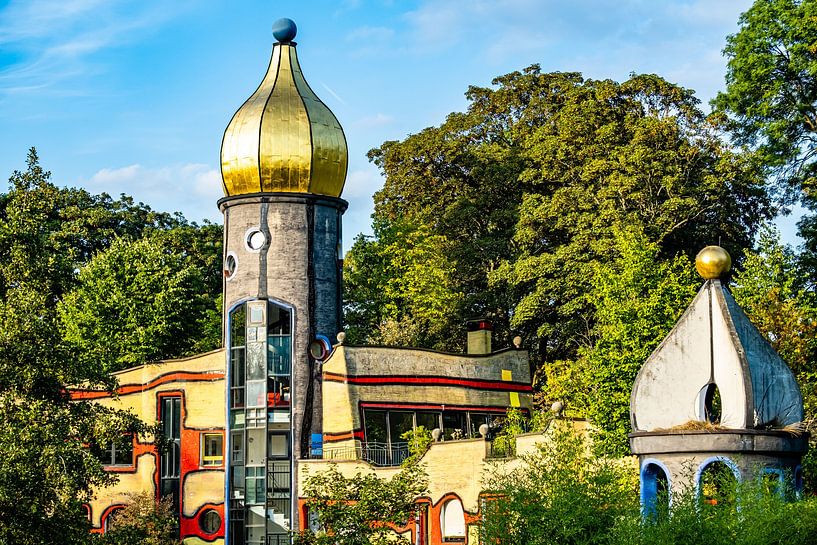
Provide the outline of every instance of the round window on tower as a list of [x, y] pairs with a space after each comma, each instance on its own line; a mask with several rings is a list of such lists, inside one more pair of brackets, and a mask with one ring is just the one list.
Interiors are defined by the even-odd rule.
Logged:
[[224, 276], [226, 280], [230, 280], [234, 275], [237, 269], [238, 263], [237, 257], [234, 253], [230, 252], [226, 257], [224, 263]]
[[199, 518], [199, 524], [202, 531], [206, 534], [214, 534], [221, 528], [221, 518], [218, 512], [213, 509], [208, 509], [202, 513]]
[[245, 237], [245, 241], [247, 249], [254, 252], [260, 251], [265, 245], [267, 241], [265, 234], [257, 227], [253, 227], [248, 230]]

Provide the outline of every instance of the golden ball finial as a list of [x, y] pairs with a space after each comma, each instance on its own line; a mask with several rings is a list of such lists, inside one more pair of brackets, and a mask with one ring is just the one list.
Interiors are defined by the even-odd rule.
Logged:
[[731, 257], [722, 247], [713, 245], [704, 248], [697, 254], [695, 262], [698, 273], [706, 280], [719, 279], [731, 269]]

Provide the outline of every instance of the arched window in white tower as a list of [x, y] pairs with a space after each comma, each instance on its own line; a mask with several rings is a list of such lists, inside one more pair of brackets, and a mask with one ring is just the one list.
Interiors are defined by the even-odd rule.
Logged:
[[465, 538], [465, 522], [464, 513], [461, 501], [455, 498], [447, 501], [443, 506], [440, 515], [441, 535], [444, 542], [464, 542]]

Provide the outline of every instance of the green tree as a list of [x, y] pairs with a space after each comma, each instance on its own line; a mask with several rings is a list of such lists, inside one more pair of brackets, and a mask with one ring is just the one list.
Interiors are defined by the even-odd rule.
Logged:
[[159, 501], [150, 493], [130, 494], [127, 506], [113, 515], [101, 540], [101, 545], [171, 545], [178, 544], [179, 540], [175, 537], [178, 521], [173, 511], [171, 498], [167, 497]]
[[548, 397], [564, 401], [571, 410], [590, 419], [594, 423], [593, 444], [597, 451], [614, 456], [629, 454], [627, 435], [631, 430], [629, 415], [631, 390], [638, 372], [650, 354], [670, 331], [691, 301], [701, 283], [690, 260], [681, 254], [668, 261], [660, 259], [660, 247], [635, 230], [616, 231], [615, 250], [617, 255], [607, 262], [594, 264], [592, 268], [592, 288], [587, 297], [594, 310], [595, 322], [585, 343], [580, 347], [576, 361], [548, 363]]
[[[384, 188], [375, 195], [375, 227], [385, 233], [394, 225], [410, 225], [438, 238], [440, 251], [451, 269], [449, 291], [462, 296], [462, 303], [446, 316], [442, 327], [448, 338], [462, 338], [462, 321], [476, 315], [489, 315], [497, 322], [497, 346], [518, 332], [527, 338], [539, 361], [573, 360], [596, 319], [586, 295], [591, 289], [592, 265], [615, 256], [615, 230], [633, 226], [659, 245], [661, 261], [683, 252], [691, 256], [703, 243], [719, 240], [737, 256], [737, 249], [749, 246], [759, 222], [772, 213], [762, 172], [751, 159], [720, 141], [720, 127], [705, 117], [692, 93], [653, 75], [635, 75], [623, 83], [585, 79], [577, 73], [542, 73], [536, 65], [495, 79], [491, 88], [470, 87], [468, 111], [451, 114], [443, 124], [371, 151], [370, 157], [386, 176]], [[358, 297], [379, 291], [375, 310], [393, 301], [383, 290], [358, 290], [352, 283], [346, 297], [350, 306], [362, 305]], [[349, 258], [361, 270], [367, 269], [363, 262], [380, 253], [354, 247]], [[377, 286], [389, 283], [400, 269], [377, 268]], [[360, 326], [370, 337], [380, 323], [376, 320], [363, 321]]]
[[637, 514], [637, 501], [633, 476], [625, 465], [593, 456], [584, 440], [566, 422], [559, 422], [537, 447], [534, 453], [521, 456], [521, 463], [510, 469], [504, 465], [498, 465], [483, 483], [482, 532], [483, 542], [501, 545], [606, 544], [620, 519]]
[[416, 512], [415, 499], [427, 491], [427, 478], [421, 467], [415, 463], [406, 463], [400, 471], [389, 479], [378, 478], [373, 472], [357, 473], [351, 477], [346, 477], [333, 465], [324, 471], [308, 475], [304, 481], [302, 495], [307, 498], [306, 504], [310, 514], [321, 529], [315, 532], [307, 530], [296, 535], [295, 543], [299, 545], [387, 545], [407, 542], [405, 538], [394, 535], [389, 525], [404, 526]]
[[84, 364], [71, 349], [62, 342], [57, 325], [56, 304], [70, 282], [71, 268], [82, 251], [65, 241], [74, 236], [59, 218], [72, 214], [73, 206], [66, 206], [67, 193], [58, 190], [48, 182], [48, 173], [42, 170], [32, 149], [26, 172], [15, 172], [11, 179], [12, 187], [0, 206], [0, 340], [0, 452], [0, 543], [31, 544], [53, 543], [56, 535], [65, 544], [85, 543], [88, 539], [88, 523], [81, 504], [90, 500], [93, 488], [110, 484], [116, 478], [104, 472], [101, 463], [90, 454], [87, 444], [107, 444], [122, 437], [123, 433], [148, 433], [152, 431], [128, 413], [107, 409], [94, 403], [70, 401], [65, 385], [84, 383], [92, 386], [113, 387], [112, 382], [99, 366]]
[[739, 32], [728, 37], [724, 53], [728, 59], [725, 91], [718, 94], [712, 105], [732, 117], [734, 133], [739, 143], [749, 145], [756, 149], [762, 162], [791, 187], [804, 188], [810, 193], [817, 189], [817, 161], [817, 63], [817, 3], [813, 0], [756, 0], [749, 10], [741, 15]]
[[433, 234], [426, 226], [415, 226], [402, 222], [395, 222], [387, 225], [379, 224], [375, 227], [376, 238], [369, 239], [361, 235], [356, 240], [344, 263], [344, 269], [347, 300], [345, 312], [346, 326], [350, 343], [372, 343], [403, 346], [423, 346], [441, 349], [456, 349], [461, 347], [461, 334], [452, 333], [450, 326], [459, 314], [463, 294], [457, 291], [454, 267], [445, 254], [445, 249], [448, 245], [445, 236]]
[[[761, 231], [756, 250], [746, 251], [742, 269], [735, 274], [731, 292], [752, 322], [773, 346], [793, 371], [800, 386], [804, 402], [806, 424], [812, 431], [817, 420], [817, 299], [798, 255], [788, 246], [781, 243], [777, 232], [769, 227]], [[812, 436], [810, 450], [804, 462], [807, 489], [812, 492], [817, 491], [817, 481], [814, 476], [817, 471], [817, 443]]]
[[78, 287], [67, 295], [59, 306], [63, 337], [76, 348], [83, 360], [95, 363], [107, 371], [113, 371], [145, 362], [196, 353], [208, 340], [211, 348], [219, 346], [220, 335], [212, 340], [199, 337], [205, 331], [218, 331], [218, 326], [207, 327], [208, 320], [220, 324], [220, 315], [209, 296], [204, 275], [193, 259], [170, 244], [167, 236], [150, 236], [134, 241], [116, 239], [108, 249], [98, 254], [78, 273]]

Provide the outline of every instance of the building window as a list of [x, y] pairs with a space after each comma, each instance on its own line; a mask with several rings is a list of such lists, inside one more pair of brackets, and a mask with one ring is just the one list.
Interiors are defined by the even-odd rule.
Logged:
[[444, 542], [465, 542], [465, 522], [464, 513], [461, 502], [457, 499], [450, 499], [443, 505], [440, 516], [441, 534]]
[[220, 433], [205, 433], [201, 435], [201, 466], [219, 466], [223, 465], [223, 435]]
[[224, 276], [226, 280], [230, 280], [234, 276], [237, 269], [238, 263], [237, 257], [234, 253], [230, 252], [226, 257], [224, 263]]
[[133, 440], [131, 435], [124, 435], [121, 439], [102, 446], [97, 446], [91, 450], [96, 458], [105, 466], [133, 466]]
[[222, 521], [221, 517], [217, 511], [213, 509], [207, 509], [199, 516], [199, 526], [203, 533], [210, 535], [215, 534], [220, 529]]

